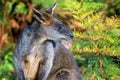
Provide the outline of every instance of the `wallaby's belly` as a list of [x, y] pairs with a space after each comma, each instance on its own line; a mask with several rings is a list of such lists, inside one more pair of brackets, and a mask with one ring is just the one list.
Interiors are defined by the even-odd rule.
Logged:
[[39, 54], [35, 51], [31, 53], [25, 57], [24, 61], [23, 65], [24, 63], [23, 69], [24, 67], [23, 71], [24, 69], [24, 73], [26, 80], [36, 80], [34, 79], [38, 76], [39, 72], [38, 68], [39, 70], [41, 65], [39, 64], [42, 64], [44, 62], [44, 58], [42, 54], [41, 56], [39, 52]]

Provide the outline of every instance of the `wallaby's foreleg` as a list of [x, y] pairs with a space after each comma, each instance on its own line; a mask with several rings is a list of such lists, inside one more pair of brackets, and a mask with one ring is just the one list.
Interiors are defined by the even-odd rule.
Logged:
[[54, 53], [53, 44], [50, 42], [46, 42], [47, 46], [46, 47], [45, 56], [46, 60], [44, 65], [43, 66], [41, 74], [39, 76], [39, 80], [46, 80], [52, 68], [53, 64], [54, 57]]
[[17, 75], [18, 80], [25, 80], [23, 69], [22, 66], [23, 68], [22, 62], [22, 58], [19, 57], [21, 56], [14, 56], [14, 65]]

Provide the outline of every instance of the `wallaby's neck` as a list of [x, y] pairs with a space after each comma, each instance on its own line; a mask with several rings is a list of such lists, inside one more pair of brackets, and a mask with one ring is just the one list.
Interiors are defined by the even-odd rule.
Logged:
[[32, 24], [32, 26], [31, 26], [34, 31], [39, 37], [39, 43], [43, 43], [47, 40], [48, 40], [46, 32], [43, 27], [39, 22], [35, 20]]

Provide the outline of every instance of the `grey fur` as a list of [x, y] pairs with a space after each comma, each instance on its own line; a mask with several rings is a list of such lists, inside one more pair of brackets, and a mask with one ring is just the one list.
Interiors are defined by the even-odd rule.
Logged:
[[55, 44], [56, 42], [56, 46], [57, 47], [53, 48], [55, 56], [54, 58], [53, 65], [53, 66], [49, 75], [47, 79], [48, 80], [82, 80], [81, 74], [80, 73], [79, 68], [77, 64], [71, 54], [63, 45], [63, 44], [60, 43], [56, 41]]
[[32, 53], [34, 47], [36, 46], [40, 47], [38, 46], [40, 45], [46, 40], [45, 33], [42, 29], [42, 26], [41, 28], [37, 22], [34, 22], [31, 26], [27, 26], [26, 29], [25, 27], [21, 34], [17, 45], [15, 49], [15, 51], [13, 55], [14, 61], [14, 65], [16, 70], [17, 76], [19, 79], [20, 80], [25, 80], [25, 79], [23, 71], [23, 61], [24, 57], [30, 54], [31, 53]]
[[54, 55], [53, 44], [50, 42], [46, 42], [47, 46], [46, 47], [45, 56], [47, 59], [45, 63], [45, 67], [44, 65], [42, 69], [40, 69], [44, 72], [42, 73], [41, 74], [39, 77], [39, 80], [46, 80], [51, 70], [53, 65]]
[[[72, 33], [62, 22], [55, 18], [54, 19], [54, 23], [48, 27], [49, 26], [44, 27], [44, 29], [46, 32], [48, 39], [52, 40], [59, 41], [62, 39], [69, 40], [71, 40], [71, 37], [70, 36]], [[59, 29], [60, 26], [61, 29]]]

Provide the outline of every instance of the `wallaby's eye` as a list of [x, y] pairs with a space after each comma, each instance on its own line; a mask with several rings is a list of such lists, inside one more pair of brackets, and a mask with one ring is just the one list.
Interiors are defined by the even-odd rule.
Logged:
[[60, 26], [59, 25], [58, 30], [61, 30], [62, 28], [62, 26]]

